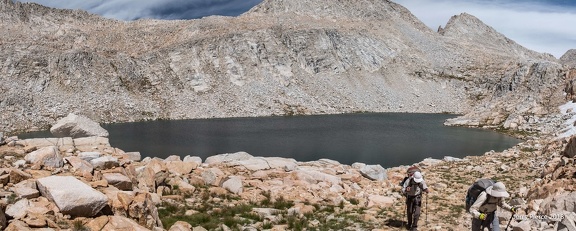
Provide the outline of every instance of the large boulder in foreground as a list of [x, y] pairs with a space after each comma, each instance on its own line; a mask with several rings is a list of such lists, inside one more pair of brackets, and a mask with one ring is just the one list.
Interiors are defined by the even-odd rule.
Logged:
[[83, 116], [70, 113], [67, 117], [63, 118], [50, 128], [50, 132], [57, 137], [70, 137], [75, 138], [95, 136], [104, 137], [108, 137], [109, 133], [97, 123], [93, 121], [88, 118]]
[[105, 195], [72, 176], [49, 176], [37, 180], [37, 187], [42, 195], [55, 203], [63, 214], [67, 214], [76, 217], [91, 217], [97, 214], [102, 208], [106, 206], [108, 199]]

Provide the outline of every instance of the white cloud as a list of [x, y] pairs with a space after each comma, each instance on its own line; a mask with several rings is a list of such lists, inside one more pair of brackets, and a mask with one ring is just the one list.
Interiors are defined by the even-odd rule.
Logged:
[[460, 14], [465, 12], [475, 16], [507, 37], [528, 48], [536, 51], [549, 53], [558, 58], [570, 49], [576, 49], [576, 30], [572, 29], [576, 22], [576, 6], [562, 6], [550, 5], [548, 1], [530, 1], [526, 0], [513, 2], [501, 0], [476, 0], [472, 1], [450, 0], [393, 0], [397, 3], [404, 6], [429, 27], [435, 30], [440, 26], [444, 27], [451, 16]]

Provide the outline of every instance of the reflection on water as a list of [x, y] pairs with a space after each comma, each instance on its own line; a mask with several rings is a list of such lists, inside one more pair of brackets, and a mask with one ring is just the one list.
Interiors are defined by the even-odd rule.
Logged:
[[480, 155], [490, 150], [501, 151], [518, 143], [520, 140], [488, 130], [443, 126], [444, 120], [455, 116], [442, 114], [374, 113], [357, 114], [279, 117], [208, 119], [168, 121], [157, 121], [102, 125], [109, 131], [111, 145], [126, 151], [140, 151], [143, 157], [147, 156], [164, 158], [171, 155], [208, 157], [217, 154], [245, 151], [255, 156], [273, 156], [294, 158], [299, 161], [310, 161], [325, 158], [335, 160], [347, 165], [357, 162], [369, 164], [380, 164], [385, 167], [408, 165], [429, 157], [441, 159], [445, 156], [462, 157], [472, 155]]

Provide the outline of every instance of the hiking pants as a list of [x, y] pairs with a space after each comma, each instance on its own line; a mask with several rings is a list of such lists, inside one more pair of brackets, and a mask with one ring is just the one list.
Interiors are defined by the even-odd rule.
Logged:
[[489, 231], [500, 231], [499, 220], [495, 212], [494, 212], [487, 214], [487, 218], [483, 221], [478, 219], [479, 218], [473, 218], [472, 221], [472, 231], [481, 231], [485, 229], [483, 228], [488, 228]]
[[417, 228], [421, 210], [421, 196], [419, 195], [417, 196], [408, 196], [406, 200], [407, 216], [408, 226], [406, 227], [411, 228]]

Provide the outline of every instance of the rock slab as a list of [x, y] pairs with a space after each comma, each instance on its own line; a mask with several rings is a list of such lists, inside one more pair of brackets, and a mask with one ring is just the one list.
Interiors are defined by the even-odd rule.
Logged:
[[58, 147], [54, 146], [48, 146], [32, 152], [25, 156], [25, 161], [34, 165], [50, 167], [55, 168], [59, 168], [63, 166], [63, 158], [58, 151]]
[[66, 214], [74, 216], [91, 217], [97, 214], [107, 203], [108, 199], [105, 195], [72, 176], [49, 176], [37, 180], [37, 185], [39, 190], [42, 195], [55, 203], [63, 214]]
[[108, 137], [109, 133], [97, 123], [93, 121], [88, 118], [83, 116], [70, 113], [68, 116], [60, 120], [54, 125], [50, 128], [50, 132], [57, 137], [70, 137], [75, 138], [95, 136], [104, 137]]
[[385, 169], [380, 165], [365, 165], [360, 169], [360, 173], [364, 176], [369, 179], [379, 181], [388, 179], [387, 178], [387, 174], [386, 169]]

